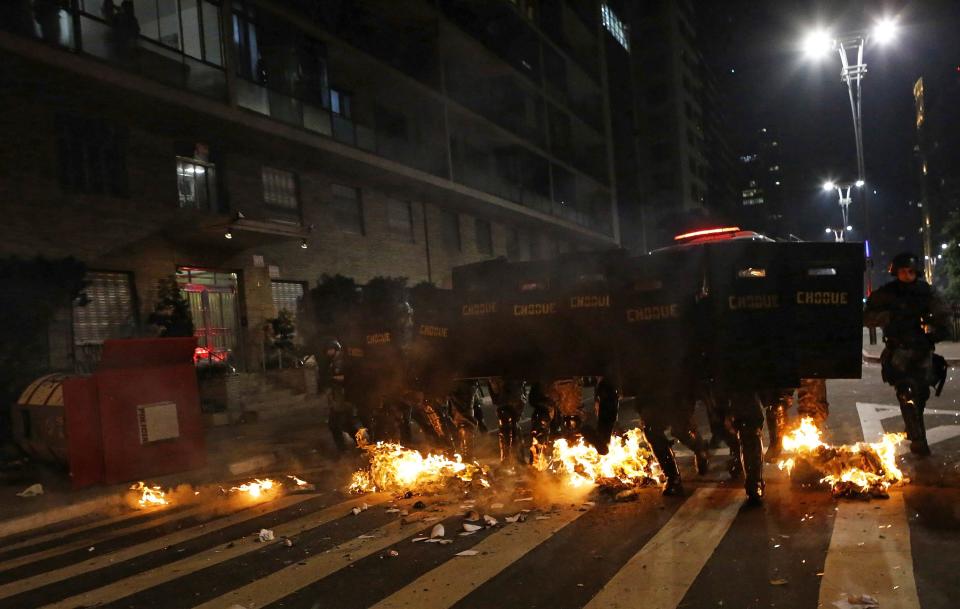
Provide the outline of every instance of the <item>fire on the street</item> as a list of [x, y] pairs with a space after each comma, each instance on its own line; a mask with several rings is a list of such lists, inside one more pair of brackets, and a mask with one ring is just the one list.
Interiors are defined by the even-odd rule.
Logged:
[[804, 475], [816, 474], [821, 482], [829, 484], [835, 496], [883, 496], [892, 485], [909, 482], [896, 464], [896, 447], [906, 436], [901, 433], [887, 433], [878, 443], [863, 442], [853, 445], [830, 446], [822, 441], [822, 433], [811, 418], [804, 417], [797, 428], [784, 436], [782, 444], [784, 451], [793, 452], [793, 456], [780, 461], [777, 466], [792, 475], [796, 471], [804, 470]]
[[609, 486], [619, 488], [630, 486], [634, 487], [652, 484], [663, 484], [664, 477], [640, 429], [631, 429], [624, 436], [614, 435], [611, 439], [607, 454], [601, 455], [595, 447], [585, 441], [582, 437], [572, 444], [563, 439], [556, 440], [548, 455], [546, 450], [540, 453], [534, 464], [537, 469], [561, 475], [570, 486], [579, 487], [590, 485]]
[[142, 480], [129, 488], [135, 493], [139, 493], [137, 500], [137, 505], [142, 508], [163, 506], [169, 504], [165, 493], [159, 485], [148, 486]]
[[465, 463], [457, 453], [452, 460], [441, 454], [429, 454], [425, 456], [416, 450], [408, 449], [399, 444], [379, 442], [364, 447], [369, 459], [369, 466], [354, 473], [349, 489], [352, 492], [396, 491], [407, 490], [416, 492], [429, 490], [453, 480], [457, 480], [468, 483], [477, 480], [482, 486], [488, 486], [481, 465], [474, 463]]
[[238, 486], [231, 487], [230, 492], [235, 492], [246, 493], [249, 498], [257, 500], [270, 496], [275, 488], [276, 484], [272, 479], [256, 479]]

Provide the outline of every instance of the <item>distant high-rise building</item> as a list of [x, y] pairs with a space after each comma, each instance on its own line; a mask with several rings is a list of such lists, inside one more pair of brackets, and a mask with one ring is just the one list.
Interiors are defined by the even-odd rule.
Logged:
[[631, 27], [631, 43], [637, 143], [639, 207], [630, 218], [621, 210], [623, 246], [633, 249], [651, 249], [669, 243], [675, 232], [709, 220], [709, 216], [723, 213], [733, 202], [732, 155], [722, 124], [723, 116], [721, 100], [710, 69], [703, 60], [697, 39], [696, 16], [693, 3], [688, 0], [651, 0], [628, 4]]
[[781, 141], [774, 129], [763, 127], [755, 132], [746, 145], [738, 159], [740, 180], [739, 207], [733, 215], [733, 219], [742, 227], [776, 237], [785, 237], [785, 221], [783, 171], [781, 164]]
[[925, 264], [925, 274], [928, 281], [933, 281], [937, 263], [941, 258], [941, 243], [946, 243], [943, 232], [949, 221], [960, 221], [960, 169], [956, 166], [960, 155], [960, 124], [956, 115], [960, 102], [960, 66], [952, 66], [929, 70], [914, 83], [913, 91], [915, 106], [916, 142], [914, 148], [920, 211], [920, 232]]

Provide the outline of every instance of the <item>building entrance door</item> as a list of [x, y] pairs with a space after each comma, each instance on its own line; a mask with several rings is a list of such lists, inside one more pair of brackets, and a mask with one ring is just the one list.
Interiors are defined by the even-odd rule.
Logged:
[[177, 272], [177, 280], [183, 294], [190, 304], [190, 310], [197, 342], [195, 361], [199, 366], [214, 363], [238, 364], [240, 360], [240, 321], [238, 301], [238, 281], [237, 274], [232, 272], [190, 267], [178, 267]]

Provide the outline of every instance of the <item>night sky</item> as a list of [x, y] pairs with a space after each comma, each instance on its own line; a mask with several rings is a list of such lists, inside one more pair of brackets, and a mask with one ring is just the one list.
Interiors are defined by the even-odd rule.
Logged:
[[[786, 198], [798, 221], [795, 233], [807, 240], [825, 240], [824, 226], [839, 224], [840, 213], [836, 193], [824, 193], [820, 186], [826, 178], [843, 181], [856, 179], [856, 161], [851, 112], [846, 86], [840, 81], [840, 58], [835, 51], [817, 63], [807, 60], [799, 50], [799, 42], [811, 25], [820, 25], [837, 34], [866, 28], [882, 15], [896, 16], [899, 24], [898, 37], [889, 47], [867, 46], [865, 58], [869, 70], [863, 82], [864, 147], [867, 182], [878, 192], [869, 201], [873, 254], [885, 268], [887, 258], [902, 249], [919, 250], [919, 210], [908, 203], [919, 198], [912, 166], [912, 151], [915, 137], [912, 85], [921, 74], [932, 69], [952, 69], [960, 63], [960, 0], [919, 0], [897, 2], [765, 0], [702, 0], [696, 3], [701, 20], [700, 29], [705, 58], [718, 75], [727, 102], [735, 151], [745, 153], [744, 142], [757, 128], [768, 126], [780, 132]], [[863, 206], [856, 197], [850, 211], [855, 235], [863, 226]]]

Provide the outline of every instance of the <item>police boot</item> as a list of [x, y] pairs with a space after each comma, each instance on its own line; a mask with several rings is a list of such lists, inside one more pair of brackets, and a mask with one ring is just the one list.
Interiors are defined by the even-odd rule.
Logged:
[[739, 437], [741, 446], [742, 464], [744, 475], [744, 487], [750, 504], [759, 504], [762, 500], [765, 488], [763, 477], [763, 462], [762, 429], [744, 429], [740, 431]]
[[729, 457], [727, 463], [727, 470], [731, 479], [738, 479], [742, 478], [744, 474], [741, 453], [741, 443], [737, 436], [733, 434], [725, 434], [725, 441], [729, 447]]
[[921, 456], [929, 456], [931, 452], [926, 436], [925, 423], [923, 417], [923, 405], [919, 404], [913, 408], [910, 414], [913, 421], [914, 436], [911, 440], [910, 449], [912, 453]]
[[678, 439], [688, 448], [693, 452], [695, 467], [699, 475], [707, 475], [709, 468], [709, 461], [710, 457], [707, 443], [699, 434], [695, 429], [689, 429], [682, 433]]
[[769, 463], [773, 463], [780, 457], [782, 450], [782, 441], [786, 426], [786, 421], [787, 415], [786, 410], [782, 404], [777, 404], [767, 410], [767, 415], [766, 420], [769, 437], [769, 444], [765, 453], [764, 460]]
[[596, 388], [597, 427], [596, 442], [595, 442], [598, 453], [602, 455], [607, 454], [612, 433], [618, 418], [619, 406], [619, 391], [606, 381], [601, 381]]
[[683, 496], [682, 480], [670, 442], [661, 430], [649, 432], [645, 430], [644, 434], [667, 480], [662, 494], [665, 496]]
[[472, 458], [473, 454], [474, 436], [474, 429], [470, 426], [466, 425], [462, 425], [457, 427], [457, 446], [459, 451], [463, 458], [468, 459]]

